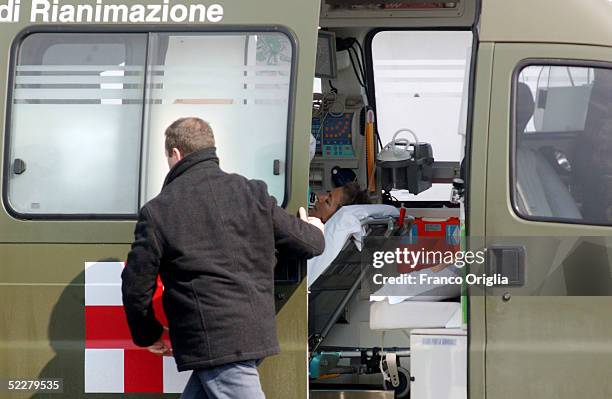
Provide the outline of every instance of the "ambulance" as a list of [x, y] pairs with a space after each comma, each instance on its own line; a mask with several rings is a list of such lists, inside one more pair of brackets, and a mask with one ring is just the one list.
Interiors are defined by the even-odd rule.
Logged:
[[[344, 287], [345, 294], [325, 293], [341, 301], [333, 309], [316, 302], [317, 287], [306, 260], [279, 258], [276, 272], [277, 329], [282, 352], [259, 365], [265, 396], [272, 399], [349, 398], [478, 399], [612, 397], [612, 239], [612, 2], [608, 0], [559, 1], [443, 0], [0, 0], [0, 118], [2, 125], [0, 241], [0, 398], [178, 398], [190, 374], [177, 372], [173, 357], [158, 357], [132, 344], [122, 307], [120, 275], [131, 243], [138, 209], [159, 192], [167, 170], [163, 149], [165, 127], [181, 116], [197, 116], [213, 127], [222, 169], [265, 181], [271, 194], [293, 215], [318, 194], [356, 180], [375, 201], [407, 214], [417, 234], [446, 231], [462, 248], [486, 251], [485, 269], [508, 280], [479, 287], [465, 285], [455, 297], [434, 303], [407, 300], [384, 309], [360, 283]], [[418, 182], [385, 168], [386, 153], [408, 163]], [[455, 326], [429, 324], [430, 316], [451, 311]], [[153, 298], [157, 316], [164, 322], [160, 287]]]

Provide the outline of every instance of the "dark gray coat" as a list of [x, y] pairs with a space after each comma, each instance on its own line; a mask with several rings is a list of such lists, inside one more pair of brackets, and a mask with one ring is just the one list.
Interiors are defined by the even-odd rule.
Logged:
[[274, 283], [275, 248], [307, 258], [320, 254], [324, 248], [324, 239], [321, 231], [284, 211], [268, 193], [265, 183], [222, 171], [219, 167], [214, 147], [190, 154], [174, 166], [169, 173], [160, 194], [141, 208], [135, 230], [135, 239], [122, 275], [123, 302], [133, 340], [137, 346], [150, 346], [162, 335], [162, 327], [155, 317], [151, 306], [158, 273], [164, 285], [163, 304], [169, 324], [169, 331], [174, 354], [179, 370], [205, 368], [243, 360], [260, 359], [279, 352], [275, 323]]

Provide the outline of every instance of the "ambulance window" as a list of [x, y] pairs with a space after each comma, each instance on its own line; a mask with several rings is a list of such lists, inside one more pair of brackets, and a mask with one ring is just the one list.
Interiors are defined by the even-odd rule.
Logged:
[[[467, 120], [467, 112], [469, 73], [473, 35], [468, 31], [384, 31], [376, 34], [372, 41], [372, 55], [378, 130], [383, 146], [391, 141], [394, 134], [400, 129], [406, 128], [415, 132], [420, 141], [431, 143], [435, 160], [460, 162], [462, 157]], [[422, 200], [449, 201], [451, 189], [451, 184], [435, 184], [429, 189], [416, 196], [403, 192], [394, 192], [393, 195], [400, 200]]]
[[287, 35], [275, 32], [244, 33], [145, 33], [123, 34], [99, 33], [34, 33], [22, 39], [16, 58], [5, 160], [4, 202], [14, 215], [26, 218], [133, 218], [140, 205], [157, 194], [168, 171], [164, 150], [164, 130], [176, 119], [190, 116], [199, 117], [211, 123], [222, 169], [266, 181], [270, 193], [282, 204], [286, 196], [290, 93], [293, 67], [293, 45]]
[[13, 212], [24, 215], [87, 215], [128, 216], [136, 214], [138, 203], [139, 161], [146, 38], [146, 34], [83, 34], [35, 33], [26, 37], [20, 44], [15, 66], [9, 129], [10, 133], [5, 175], [5, 199]]
[[158, 194], [168, 169], [164, 152], [164, 129], [179, 117], [190, 116], [198, 117], [210, 123], [214, 134], [221, 167], [226, 171], [239, 173], [248, 177], [265, 181], [269, 191], [281, 204], [285, 198], [287, 139], [291, 75], [293, 55], [292, 44], [286, 35], [279, 33], [203, 33], [195, 34], [173, 33], [152, 34], [150, 45], [150, 84], [152, 88], [148, 95], [147, 123], [146, 134], [147, 138], [144, 201]]
[[612, 122], [612, 69], [576, 63], [566, 65], [554, 63], [549, 65], [527, 65], [518, 71], [513, 94], [514, 102], [513, 126], [515, 135], [513, 160], [514, 164], [513, 201], [516, 212], [527, 219], [606, 225], [612, 222]]

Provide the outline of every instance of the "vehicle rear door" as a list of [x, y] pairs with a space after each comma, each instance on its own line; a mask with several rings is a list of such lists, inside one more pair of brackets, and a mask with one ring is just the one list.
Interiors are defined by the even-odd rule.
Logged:
[[612, 320], [610, 316], [612, 284], [612, 268], [609, 256], [611, 228], [611, 184], [612, 131], [611, 126], [612, 48], [598, 46], [525, 43], [497, 43], [490, 46], [493, 53], [486, 173], [486, 240], [490, 257], [486, 272], [508, 276], [510, 285], [486, 288], [484, 303], [486, 326], [486, 397], [490, 399], [525, 397], [575, 398], [579, 396], [608, 397], [612, 394], [612, 386], [608, 370], [612, 369]]

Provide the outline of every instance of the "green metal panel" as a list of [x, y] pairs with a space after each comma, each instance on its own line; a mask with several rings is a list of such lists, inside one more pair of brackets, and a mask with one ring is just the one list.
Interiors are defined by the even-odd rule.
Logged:
[[[486, 398], [491, 399], [530, 398], [571, 398], [582, 397], [603, 398], [612, 397], [612, 381], [609, 374], [612, 369], [612, 319], [610, 315], [612, 296], [520, 296], [527, 290], [533, 289], [530, 278], [541, 276], [549, 270], [552, 246], [543, 244], [542, 237], [561, 237], [610, 236], [612, 229], [608, 227], [528, 221], [515, 216], [510, 201], [510, 94], [512, 73], [519, 62], [526, 58], [572, 59], [612, 62], [612, 48], [591, 46], [513, 43], [495, 45], [488, 151], [486, 204], [486, 237], [533, 237], [534, 244], [526, 244], [526, 288], [508, 288], [492, 290], [486, 298]], [[506, 291], [512, 295], [510, 300], [504, 301], [501, 294]], [[584, 273], [589, 273], [589, 263], [584, 262]]]
[[[485, 233], [485, 226], [487, 159], [489, 111], [494, 44], [489, 43], [479, 44], [478, 53], [475, 65], [475, 87], [473, 103], [473, 122], [471, 136], [469, 187], [469, 207], [468, 211], [469, 233], [470, 237], [483, 237]], [[485, 398], [485, 319], [484, 298], [480, 296], [470, 296], [469, 301], [469, 366], [468, 375], [470, 399]]]
[[[85, 260], [124, 260], [132, 240], [134, 221], [25, 221], [11, 218], [3, 207], [0, 216], [0, 297], [3, 305], [0, 311], [0, 376], [34, 378], [40, 375], [65, 378], [64, 397], [83, 398], [84, 300], [83, 273]], [[192, 25], [193, 30], [242, 26], [284, 26], [294, 35], [297, 43], [297, 77], [296, 82], [290, 201], [287, 208], [292, 213], [305, 204], [307, 195], [309, 155], [308, 151], [319, 2], [293, 0], [221, 1], [201, 3], [219, 3], [225, 8], [222, 22]], [[304, 283], [297, 287], [278, 288], [290, 294], [280, 302], [277, 323], [282, 353], [265, 361], [260, 368], [264, 390], [269, 398], [305, 398], [307, 390], [307, 312], [306, 289]], [[28, 22], [31, 2], [22, 1], [20, 22], [0, 24], [0, 77], [0, 112], [4, 135], [7, 131], [5, 124], [6, 94], [8, 89], [9, 52], [14, 39], [22, 30], [35, 27]], [[104, 2], [110, 4], [162, 3], [151, 1], [124, 0]], [[110, 25], [86, 24], [87, 28], [104, 29]], [[87, 396], [99, 398], [117, 396], [96, 394]], [[61, 4], [84, 4], [78, 1], [69, 0]], [[200, 2], [190, 0], [179, 2], [188, 5]], [[112, 25], [113, 29], [121, 29], [121, 25]], [[146, 25], [147, 29], [155, 30], [155, 26]], [[58, 32], [65, 25], [57, 24]], [[134, 24], [122, 28], [134, 29]]]
[[[74, 398], [82, 397], [84, 390], [85, 321], [84, 316], [84, 261], [116, 261], [125, 258], [129, 245], [63, 244], [21, 244], [0, 244], [0, 252], [2, 257], [0, 299], [3, 303], [0, 327], [0, 372], [4, 378], [64, 378], [64, 396]], [[7, 392], [1, 392], [1, 397], [7, 397]], [[25, 397], [16, 393], [13, 397]]]
[[612, 17], [612, 3], [606, 0], [542, 0], [532, 1], [482, 0], [481, 23], [480, 37], [482, 41], [503, 42], [567, 43], [609, 45], [612, 41], [612, 27], [609, 22]]

